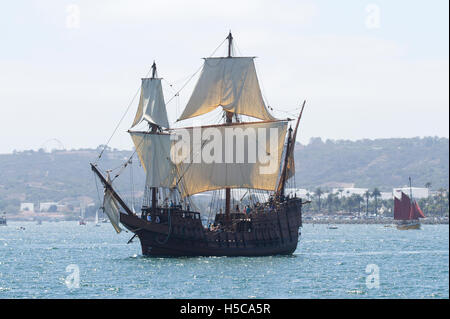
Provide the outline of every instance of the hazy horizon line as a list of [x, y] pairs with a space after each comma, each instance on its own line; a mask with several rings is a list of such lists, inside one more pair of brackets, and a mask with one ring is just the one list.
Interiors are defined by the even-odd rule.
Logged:
[[[448, 136], [433, 136], [427, 135], [429, 136], [400, 137], [394, 137], [372, 138], [346, 139], [341, 138], [341, 139], [326, 138], [318, 136], [316, 137], [311, 137], [307, 143], [303, 143], [299, 141], [296, 141], [296, 144], [298, 144], [306, 146], [312, 143], [316, 140], [320, 139], [322, 143], [326, 143], [327, 141], [336, 142], [349, 142], [372, 141], [388, 140], [403, 139], [425, 139], [429, 138], [436, 139], [450, 139]], [[89, 147], [67, 148], [65, 147], [60, 149], [56, 148], [51, 149], [51, 151], [57, 150], [64, 151], [94, 150], [98, 149], [100, 146], [104, 146], [106, 144], [100, 144], [95, 147]], [[31, 151], [35, 152], [39, 152], [40, 149], [46, 149], [42, 146], [38, 148], [34, 148], [18, 150], [15, 149], [9, 152], [1, 152], [0, 155], [9, 155], [17, 153], [27, 152]], [[129, 149], [119, 148], [112, 146], [107, 146], [116, 151], [134, 151], [133, 146]], [[50, 139], [46, 141], [57, 140], [55, 139]]]

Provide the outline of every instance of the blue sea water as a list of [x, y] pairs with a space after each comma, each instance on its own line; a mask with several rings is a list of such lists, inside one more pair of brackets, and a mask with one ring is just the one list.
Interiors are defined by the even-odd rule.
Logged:
[[[0, 298], [449, 298], [449, 225], [423, 225], [421, 230], [400, 231], [395, 228], [381, 225], [338, 225], [338, 230], [327, 229], [326, 225], [305, 225], [302, 230], [301, 242], [293, 256], [281, 256], [248, 258], [238, 257], [148, 258], [141, 256], [139, 240], [126, 244], [132, 234], [123, 232], [117, 236], [109, 223], [96, 228], [91, 222], [82, 227], [75, 222], [46, 222], [42, 224], [10, 222], [8, 226], [0, 228]], [[65, 270], [71, 264], [79, 268], [80, 288], [68, 287], [65, 280], [74, 272]], [[26, 230], [19, 230], [20, 225]]]

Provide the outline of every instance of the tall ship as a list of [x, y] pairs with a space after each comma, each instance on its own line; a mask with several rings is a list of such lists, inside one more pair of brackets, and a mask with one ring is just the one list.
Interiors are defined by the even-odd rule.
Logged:
[[7, 226], [6, 212], [5, 213], [4, 211], [2, 216], [0, 216], [0, 226]]
[[[118, 234], [125, 228], [134, 234], [130, 241], [137, 237], [140, 241], [143, 255], [148, 256], [262, 256], [294, 253], [298, 245], [302, 223], [302, 205], [307, 203], [293, 193], [285, 192], [295, 175], [294, 156], [294, 146], [305, 101], [294, 119], [278, 119], [271, 114], [262, 97], [253, 57], [238, 57], [233, 54], [233, 39], [231, 31], [223, 43], [228, 42], [228, 56], [205, 58], [199, 77], [191, 96], [177, 122], [181, 122], [216, 110], [220, 112], [218, 123], [207, 123], [201, 126], [170, 127], [160, 79], [157, 75], [156, 63], [151, 66], [151, 77], [142, 79], [139, 102], [134, 120], [129, 130], [135, 149], [146, 175], [143, 204], [140, 213], [135, 213], [115, 189], [114, 181], [132, 160], [124, 163], [118, 174], [113, 174], [108, 170], [102, 170], [97, 162], [91, 164], [92, 169], [104, 187], [103, 210]], [[207, 192], [212, 200], [207, 209], [201, 210], [196, 208], [194, 195]], [[206, 226], [202, 221], [207, 214], [213, 216]], [[297, 120], [293, 130], [288, 122]], [[145, 130], [136, 129], [145, 124]]]
[[425, 218], [425, 216], [418, 204], [416, 200], [413, 200], [411, 185], [411, 178], [410, 181], [410, 197], [403, 192], [401, 192], [401, 198], [394, 197], [394, 220], [396, 220], [397, 229], [401, 230], [418, 229], [421, 227], [420, 218]]

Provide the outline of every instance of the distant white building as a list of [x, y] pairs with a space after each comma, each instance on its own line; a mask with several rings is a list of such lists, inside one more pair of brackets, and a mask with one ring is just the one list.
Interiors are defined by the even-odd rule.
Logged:
[[354, 194], [362, 196], [364, 196], [364, 194], [369, 190], [366, 188], [356, 188], [353, 187], [349, 188], [333, 188], [332, 193], [335, 194], [339, 194], [339, 196], [345, 197], [349, 197], [353, 195]]
[[21, 203], [20, 206], [20, 211], [27, 211], [34, 212], [34, 203]]
[[403, 192], [409, 196], [410, 196], [410, 192], [412, 191], [412, 194], [413, 198], [419, 199], [424, 198], [428, 198], [429, 196], [429, 190], [428, 188], [424, 188], [412, 187], [410, 190], [410, 187], [404, 187], [400, 188], [394, 188], [393, 191], [393, 196], [398, 198], [401, 197], [401, 192]]
[[56, 206], [57, 208], [58, 204], [55, 202], [41, 202], [39, 205], [39, 210], [42, 212], [49, 212], [47, 211], [51, 208], [49, 207]]
[[393, 199], [393, 193], [391, 192], [380, 192], [381, 194], [380, 198], [383, 200], [386, 200]]

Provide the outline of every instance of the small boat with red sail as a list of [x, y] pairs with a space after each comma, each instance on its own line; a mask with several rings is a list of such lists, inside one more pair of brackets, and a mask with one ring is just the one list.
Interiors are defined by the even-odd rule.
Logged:
[[[425, 218], [425, 216], [418, 204], [416, 200], [413, 199], [412, 195], [412, 191], [410, 190], [410, 197], [403, 192], [401, 192], [401, 198], [394, 197], [394, 218], [397, 222], [397, 229], [402, 230], [416, 229], [420, 229], [420, 218]], [[411, 178], [410, 180], [410, 188], [411, 190]]]

